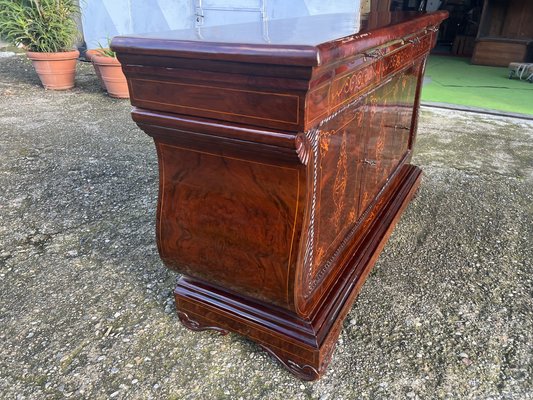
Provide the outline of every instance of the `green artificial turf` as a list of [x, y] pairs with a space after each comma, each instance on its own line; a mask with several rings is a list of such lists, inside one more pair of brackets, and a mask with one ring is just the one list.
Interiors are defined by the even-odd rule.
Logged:
[[493, 67], [474, 65], [470, 64], [469, 59], [455, 57], [437, 56], [431, 55], [428, 60], [425, 77], [425, 81], [422, 91], [422, 101], [448, 103], [495, 110], [533, 115], [533, 83], [516, 79], [508, 79], [508, 69], [504, 67]]

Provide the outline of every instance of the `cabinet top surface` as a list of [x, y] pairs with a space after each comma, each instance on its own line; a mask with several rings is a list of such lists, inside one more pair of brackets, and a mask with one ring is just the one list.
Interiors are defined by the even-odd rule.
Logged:
[[448, 13], [381, 12], [361, 15], [356, 13], [329, 14], [237, 24], [193, 28], [137, 35], [120, 36], [113, 39], [112, 48], [119, 53], [129, 53], [182, 56], [204, 54], [203, 58], [212, 58], [223, 59], [225, 55], [239, 55], [238, 59], [227, 58], [232, 61], [250, 61], [241, 58], [248, 56], [274, 56], [286, 58], [284, 64], [294, 64], [317, 65], [321, 63], [318, 53], [324, 52], [324, 48], [335, 47], [348, 42], [374, 40], [367, 45], [377, 45], [395, 35], [400, 36], [411, 31], [440, 23]]
[[[158, 40], [187, 41], [201, 42], [264, 45], [316, 46], [320, 44], [359, 33], [369, 29], [368, 22], [372, 14], [361, 15], [356, 13], [338, 13], [318, 15], [245, 23], [200, 27], [136, 35], [130, 37]], [[394, 23], [400, 23], [413, 18], [417, 14], [399, 13], [395, 15]], [[394, 22], [378, 18], [371, 28], [376, 29], [389, 25]]]

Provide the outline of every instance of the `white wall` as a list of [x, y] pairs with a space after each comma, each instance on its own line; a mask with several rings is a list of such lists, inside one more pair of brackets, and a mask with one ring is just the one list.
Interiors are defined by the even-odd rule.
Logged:
[[[105, 45], [108, 39], [120, 34], [144, 33], [189, 28], [195, 26], [196, 14], [195, 5], [201, 2], [203, 9], [203, 26], [255, 21], [261, 20], [261, 13], [235, 10], [230, 11], [210, 10], [211, 7], [252, 8], [259, 8], [262, 0], [81, 0], [83, 32], [87, 48], [97, 48], [99, 42]], [[276, 19], [310, 15], [347, 12], [357, 12], [359, 8], [359, 0], [265, 0], [266, 19]]]

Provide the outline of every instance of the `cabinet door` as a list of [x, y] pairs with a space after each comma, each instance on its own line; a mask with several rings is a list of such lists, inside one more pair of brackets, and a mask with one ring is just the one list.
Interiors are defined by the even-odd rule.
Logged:
[[359, 102], [326, 123], [319, 132], [319, 143], [317, 181], [318, 200], [316, 204], [316, 212], [315, 261], [313, 265], [316, 269], [321, 265], [323, 260], [329, 259], [345, 237], [347, 233], [355, 224], [361, 212], [359, 204], [359, 191], [363, 167], [364, 149], [364, 110], [361, 102]]
[[422, 63], [418, 62], [396, 72], [381, 85], [339, 111], [318, 125], [313, 134], [317, 134], [316, 159], [312, 161], [310, 174], [314, 185], [313, 194], [309, 242], [310, 250], [305, 253], [305, 269], [311, 271], [307, 287], [308, 293], [312, 292], [343, 256], [347, 245], [366, 217], [366, 211], [372, 206], [391, 178], [403, 163], [408, 155], [418, 72]]
[[362, 177], [360, 194], [360, 211], [366, 210], [384, 187], [401, 162], [407, 154], [412, 124], [414, 100], [417, 78], [416, 73], [418, 69], [416, 64], [401, 73], [396, 75], [381, 87], [369, 94], [365, 101], [365, 146], [363, 163], [364, 167]]

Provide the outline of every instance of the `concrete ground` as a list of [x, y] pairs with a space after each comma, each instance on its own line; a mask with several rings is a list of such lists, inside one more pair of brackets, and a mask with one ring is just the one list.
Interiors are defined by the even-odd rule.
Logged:
[[211, 332], [195, 333], [181, 326], [173, 309], [172, 289], [177, 275], [163, 267], [155, 246], [154, 225], [158, 184], [156, 155], [152, 141], [129, 119], [130, 102], [111, 99], [101, 92], [90, 65], [79, 65], [76, 89], [65, 92], [44, 91], [23, 55], [0, 59], [0, 399], [112, 398], [117, 399], [434, 399], [530, 399], [533, 395], [533, 122], [445, 110], [422, 109], [415, 161], [426, 172], [418, 195], [408, 207], [345, 322], [328, 372], [318, 383], [303, 382], [293, 377], [251, 342], [233, 334], [223, 337]]

